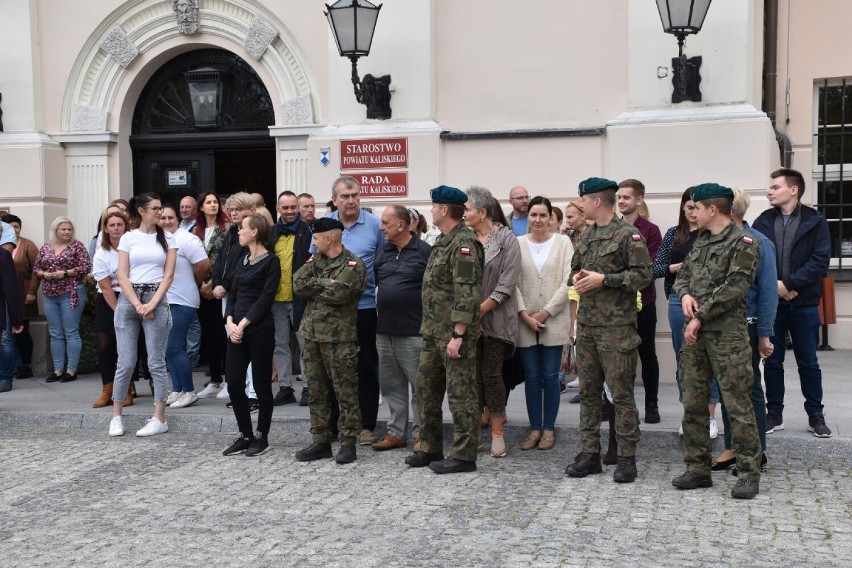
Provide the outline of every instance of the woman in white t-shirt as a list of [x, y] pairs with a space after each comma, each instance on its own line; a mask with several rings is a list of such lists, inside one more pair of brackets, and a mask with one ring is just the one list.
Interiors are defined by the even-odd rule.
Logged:
[[555, 441], [555, 422], [560, 405], [559, 368], [563, 346], [568, 342], [570, 322], [568, 303], [568, 277], [571, 269], [570, 262], [573, 255], [573, 247], [568, 237], [550, 231], [550, 222], [553, 209], [549, 199], [538, 196], [530, 200], [528, 208], [528, 234], [518, 238], [521, 251], [521, 271], [518, 285], [519, 333], [517, 344], [524, 369], [526, 402], [530, 425], [530, 433], [521, 448], [525, 450], [533, 449], [548, 450], [553, 448]]
[[117, 303], [114, 319], [117, 340], [118, 356], [113, 393], [113, 415], [109, 431], [110, 436], [124, 435], [124, 427], [122, 418], [123, 394], [127, 389], [137, 357], [137, 341], [140, 331], [143, 327], [148, 356], [148, 364], [154, 387], [154, 415], [143, 428], [136, 432], [136, 436], [150, 436], [168, 431], [165, 414], [167, 372], [165, 361], [166, 342], [171, 325], [171, 317], [166, 295], [174, 278], [177, 250], [174, 238], [157, 225], [163, 209], [158, 194], [145, 192], [134, 199], [131, 208], [138, 212], [139, 228], [124, 234], [119, 241], [118, 281], [121, 288], [121, 295]]
[[[97, 335], [99, 352], [98, 356], [100, 372], [102, 379], [102, 394], [93, 404], [93, 408], [105, 407], [111, 402], [118, 355], [114, 322], [114, 313], [120, 292], [117, 273], [119, 256], [118, 248], [121, 237], [126, 233], [129, 223], [127, 216], [118, 208], [107, 208], [101, 221], [102, 231], [94, 253], [92, 275], [96, 281], [98, 292], [95, 309], [95, 330]], [[129, 390], [124, 401], [124, 406], [133, 405], [133, 396]]]
[[172, 379], [173, 389], [165, 403], [172, 408], [183, 408], [196, 403], [199, 399], [194, 388], [192, 376], [192, 365], [186, 346], [189, 327], [197, 313], [200, 302], [199, 285], [210, 269], [210, 262], [204, 246], [198, 237], [179, 227], [179, 217], [174, 207], [166, 206], [161, 214], [159, 225], [174, 238], [178, 248], [174, 278], [166, 297], [172, 315], [172, 325], [168, 338], [166, 352], [166, 365]]

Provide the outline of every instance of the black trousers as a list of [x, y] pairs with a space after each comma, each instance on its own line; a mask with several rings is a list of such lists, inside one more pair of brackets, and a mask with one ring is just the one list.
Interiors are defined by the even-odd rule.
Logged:
[[211, 382], [218, 384], [222, 382], [223, 358], [227, 350], [228, 341], [225, 334], [221, 300], [217, 299], [209, 300], [201, 297], [198, 315], [202, 329], [202, 347], [204, 351], [204, 357], [209, 365]]
[[642, 366], [642, 378], [645, 390], [645, 404], [646, 408], [658, 406], [659, 378], [659, 365], [655, 347], [655, 339], [657, 318], [655, 304], [652, 303], [643, 307], [637, 315], [637, 327], [641, 342], [638, 348], [638, 353]]
[[[357, 341], [359, 349], [357, 361], [358, 395], [362, 424], [362, 428], [372, 431], [376, 429], [380, 388], [378, 376], [378, 355], [376, 343], [377, 312], [374, 307], [366, 309], [359, 309], [357, 313]], [[337, 425], [339, 417], [339, 405], [332, 392], [332, 411], [330, 424]]]
[[260, 405], [258, 417], [257, 431], [264, 437], [269, 433], [273, 409], [273, 397], [271, 381], [272, 358], [275, 344], [273, 329], [257, 329], [248, 334], [244, 334], [242, 342], [237, 344], [228, 341], [226, 373], [228, 389], [234, 413], [240, 432], [246, 437], [253, 437], [251, 415], [245, 390], [248, 365], [251, 364], [254, 381], [254, 387]]

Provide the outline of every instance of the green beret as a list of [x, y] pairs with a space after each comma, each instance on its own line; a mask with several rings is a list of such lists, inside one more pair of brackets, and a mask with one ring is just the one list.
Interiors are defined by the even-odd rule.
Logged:
[[432, 189], [430, 192], [432, 202], [438, 204], [443, 204], [462, 205], [466, 203], [468, 199], [467, 195], [459, 189], [444, 185]]
[[579, 191], [579, 196], [581, 197], [585, 195], [597, 193], [607, 190], [611, 190], [618, 191], [618, 186], [617, 182], [608, 179], [596, 177], [592, 177], [580, 182], [578, 187]]
[[315, 221], [313, 227], [313, 233], [321, 233], [336, 229], [343, 230], [344, 228], [343, 224], [339, 220], [329, 217], [323, 217]]
[[714, 198], [726, 198], [732, 200], [734, 199], [734, 194], [732, 189], [715, 183], [705, 183], [693, 187], [690, 194], [692, 201], [696, 202]]

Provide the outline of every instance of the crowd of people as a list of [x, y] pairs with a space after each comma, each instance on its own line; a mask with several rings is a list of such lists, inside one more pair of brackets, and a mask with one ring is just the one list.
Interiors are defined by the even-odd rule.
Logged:
[[[821, 286], [830, 257], [828, 226], [822, 214], [800, 202], [806, 185], [799, 171], [783, 169], [770, 174], [769, 208], [750, 226], [743, 221], [750, 202], [745, 192], [709, 182], [688, 188], [681, 197], [678, 223], [663, 233], [651, 220], [641, 180], [585, 179], [563, 212], [519, 185], [510, 189], [508, 217], [488, 188], [439, 186], [431, 191], [431, 231], [420, 211], [400, 204], [385, 205], [380, 217], [361, 206], [359, 182], [345, 175], [334, 181], [328, 215], [319, 218], [312, 195], [282, 191], [272, 217], [258, 194], [236, 193], [223, 200], [208, 191], [169, 205], [152, 193], [110, 203], [88, 248], [76, 239], [73, 221], [63, 216], [52, 222], [49, 241], [40, 248], [21, 235], [22, 219], [6, 214], [0, 244], [0, 321], [3, 325], [0, 392], [12, 389], [12, 376], [31, 378], [33, 343], [27, 327], [37, 312], [36, 294], [41, 286], [53, 366], [47, 382], [76, 381], [82, 343], [79, 329], [89, 275], [97, 284], [95, 322], [102, 390], [92, 407], [112, 406], [109, 436], [124, 435], [123, 408], [134, 403], [136, 379], [148, 379], [154, 399], [154, 414], [136, 436], [167, 433], [166, 408], [187, 408], [204, 398], [229, 399], [241, 434], [223, 454], [254, 456], [266, 452], [274, 405], [309, 405], [311, 443], [294, 456], [301, 462], [334, 457], [339, 464], [353, 462], [358, 444], [382, 451], [413, 446], [404, 463], [442, 473], [475, 471], [484, 427], [490, 431], [490, 456], [500, 459], [509, 453], [503, 430], [510, 391], [522, 382], [530, 428], [520, 450], [554, 449], [561, 392], [578, 387], [580, 452], [565, 472], [575, 478], [603, 472], [603, 464], [615, 465], [614, 482], [634, 482], [640, 419], [634, 394], [637, 362], [641, 361], [645, 423], [660, 423], [655, 279], [662, 278], [682, 404], [685, 473], [671, 481], [681, 490], [712, 486], [711, 471], [735, 470], [734, 498], [754, 498], [767, 463], [765, 435], [783, 428], [785, 337], [791, 335], [811, 431], [816, 437], [831, 437], [823, 415], [821, 376], [816, 354]], [[443, 453], [442, 403], [446, 395], [454, 427], [451, 451]], [[713, 460], [710, 441], [719, 434], [714, 412], [721, 402], [726, 449]], [[196, 392], [192, 371], [201, 359], [209, 366], [209, 382]], [[380, 395], [391, 414], [383, 437], [376, 437]], [[609, 421], [609, 444], [602, 458], [600, 422]], [[297, 376], [302, 377], [300, 398], [296, 397]], [[760, 367], [765, 359], [765, 390]]]

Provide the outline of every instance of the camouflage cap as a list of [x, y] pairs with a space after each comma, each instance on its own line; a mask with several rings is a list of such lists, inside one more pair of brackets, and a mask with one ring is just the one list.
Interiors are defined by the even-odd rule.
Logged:
[[603, 178], [596, 177], [592, 177], [580, 182], [578, 187], [579, 191], [579, 196], [582, 197], [585, 195], [597, 193], [607, 190], [611, 190], [618, 191], [618, 185], [615, 181]]
[[432, 189], [430, 192], [432, 202], [436, 204], [441, 204], [462, 205], [466, 203], [469, 197], [464, 192], [457, 188], [444, 185], [440, 186]]
[[319, 219], [314, 222], [313, 231], [315, 233], [321, 233], [336, 229], [343, 230], [344, 228], [343, 224], [339, 220], [329, 217], [324, 217]]
[[714, 198], [726, 198], [732, 200], [734, 199], [734, 194], [732, 189], [715, 183], [703, 183], [692, 188], [690, 195], [693, 202], [696, 202]]

